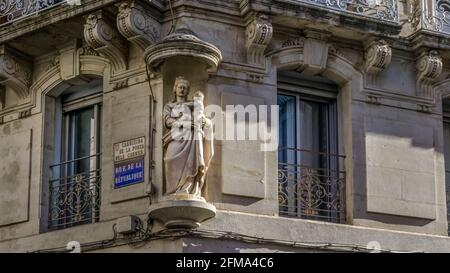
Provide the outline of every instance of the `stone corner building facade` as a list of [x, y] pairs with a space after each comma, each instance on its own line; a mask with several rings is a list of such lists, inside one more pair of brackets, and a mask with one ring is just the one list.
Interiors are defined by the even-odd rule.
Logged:
[[[0, 252], [64, 251], [69, 242], [80, 242], [82, 251], [137, 252], [323, 251], [352, 250], [366, 251], [374, 242], [387, 251], [450, 252], [447, 203], [450, 184], [450, 119], [450, 2], [434, 0], [329, 1], [325, 0], [127, 0], [36, 1], [32, 0], [7, 0], [0, 8]], [[278, 133], [278, 149], [261, 152], [259, 140], [216, 140], [203, 194], [214, 213], [197, 229], [183, 232], [166, 229], [160, 219], [152, 219], [150, 212], [163, 198], [165, 192], [164, 137], [167, 132], [162, 118], [164, 105], [172, 101], [175, 79], [181, 76], [188, 80], [192, 93], [200, 89], [205, 94], [205, 104], [223, 107], [242, 105], [248, 113], [263, 106], [279, 105], [278, 119], [269, 122]], [[193, 215], [197, 212], [187, 203], [180, 214]], [[245, 121], [251, 128], [252, 119]]]

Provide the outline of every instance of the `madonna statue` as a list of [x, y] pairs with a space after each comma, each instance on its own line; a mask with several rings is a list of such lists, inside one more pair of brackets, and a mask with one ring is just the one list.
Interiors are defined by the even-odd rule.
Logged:
[[203, 200], [202, 191], [204, 188], [206, 174], [214, 153], [213, 146], [213, 130], [211, 120], [205, 117], [204, 112], [204, 95], [199, 91], [195, 93], [192, 101], [187, 100], [190, 90], [190, 82], [183, 77], [177, 77], [173, 89], [174, 97], [173, 101], [165, 105], [163, 113], [163, 120], [165, 127], [169, 130], [163, 139], [165, 151], [164, 162], [165, 165], [166, 195], [176, 198], [181, 196], [184, 198], [197, 198]]

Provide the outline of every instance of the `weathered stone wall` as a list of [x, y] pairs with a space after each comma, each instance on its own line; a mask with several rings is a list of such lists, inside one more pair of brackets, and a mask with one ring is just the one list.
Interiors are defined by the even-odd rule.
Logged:
[[[202, 40], [217, 46], [221, 51], [223, 59], [218, 71], [205, 78], [195, 74], [194, 68], [186, 77], [196, 79], [198, 83], [194, 88], [204, 91], [207, 103], [222, 106], [239, 104], [244, 105], [276, 105], [278, 71], [297, 70], [334, 81], [339, 87], [338, 102], [339, 106], [340, 152], [346, 156], [347, 226], [278, 217], [277, 152], [260, 152], [259, 141], [216, 141], [216, 151], [207, 180], [207, 200], [215, 205], [219, 211], [217, 217], [204, 224], [202, 228], [220, 231], [232, 231], [260, 237], [295, 241], [351, 244], [364, 246], [371, 241], [378, 241], [384, 249], [411, 251], [448, 251], [447, 212], [444, 170], [441, 96], [448, 88], [444, 79], [449, 75], [447, 39], [435, 40], [433, 35], [412, 33], [395, 24], [380, 24], [355, 16], [349, 16], [354, 22], [342, 20], [345, 16], [338, 13], [316, 12], [317, 24], [311, 24], [312, 9], [304, 9], [262, 1], [179, 1], [174, 6], [178, 25], [186, 26]], [[127, 45], [125, 50], [113, 41], [104, 41], [104, 47], [87, 45], [82, 32], [85, 19], [78, 14], [97, 10], [100, 2], [105, 5], [118, 1], [90, 1], [85, 6], [72, 8], [73, 22], [79, 31], [72, 43], [57, 46], [48, 40], [41, 49], [28, 52], [33, 65], [29, 96], [19, 99], [8, 84], [5, 99], [0, 98], [0, 251], [33, 251], [65, 246], [68, 241], [90, 242], [112, 238], [112, 226], [119, 217], [139, 214], [144, 221], [151, 202], [161, 197], [163, 188], [162, 106], [172, 98], [171, 87], [176, 76], [187, 68], [165, 72], [166, 78], [156, 73], [150, 77], [150, 88], [141, 45], [149, 42], [146, 34], [141, 33], [138, 40], [120, 36]], [[52, 142], [54, 96], [72, 86], [80, 86], [94, 77], [103, 80], [102, 179], [100, 223], [46, 233], [46, 187], [54, 148]], [[121, 189], [114, 189], [113, 144], [139, 137], [146, 137], [145, 182]], [[5, 26], [0, 31], [0, 41], [22, 51], [37, 45], [29, 41], [47, 36], [39, 28], [53, 24], [32, 17], [20, 31], [14, 26]], [[229, 246], [215, 247], [207, 240], [183, 239], [204, 246], [200, 250], [191, 244], [184, 248], [181, 241], [161, 241], [136, 250], [127, 245], [98, 251], [151, 251], [188, 252], [230, 250]], [[165, 37], [171, 26], [169, 12], [161, 0], [146, 7], [159, 23], [160, 39]], [[379, 60], [380, 66], [372, 65], [366, 51], [378, 40], [386, 40], [392, 52], [390, 62]], [[248, 27], [259, 20], [272, 28], [273, 39], [264, 44], [249, 38]], [[422, 58], [432, 66], [435, 60], [427, 53], [436, 49], [443, 58], [443, 73], [422, 75], [416, 65]], [[237, 244], [248, 251], [291, 250], [281, 247]], [[152, 115], [150, 105], [152, 92], [156, 97], [154, 143], [151, 134]], [[48, 11], [56, 21], [64, 18], [64, 10]], [[255, 16], [254, 10], [264, 14], [268, 18]], [[61, 31], [51, 27], [49, 29], [61, 35]], [[120, 71], [121, 62], [128, 68]], [[18, 61], [24, 58], [14, 53]]]

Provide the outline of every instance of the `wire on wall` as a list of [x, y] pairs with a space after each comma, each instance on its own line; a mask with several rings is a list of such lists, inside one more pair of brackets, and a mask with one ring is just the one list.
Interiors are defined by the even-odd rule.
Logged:
[[172, 22], [171, 29], [170, 29], [168, 34], [166, 35], [170, 35], [175, 29], [175, 18], [171, 0], [169, 0], [169, 7], [171, 14], [171, 20]]
[[156, 109], [157, 101], [153, 91], [151, 80], [152, 76], [150, 72], [147, 63], [146, 66], [146, 70], [148, 81], [150, 93], [149, 104], [150, 102], [149, 112], [151, 116], [149, 119], [149, 132], [150, 136], [149, 143], [150, 147], [149, 158], [149, 179], [147, 193], [149, 196], [149, 200], [151, 206], [152, 203], [152, 196], [154, 188], [153, 185], [153, 174], [155, 166], [154, 155], [155, 140], [156, 126]]
[[[150, 233], [151, 228], [148, 221], [147, 229], [141, 228], [133, 237], [127, 236], [118, 239], [116, 232], [113, 239], [81, 244], [81, 252], [87, 252], [107, 248], [128, 245], [135, 247], [141, 246], [152, 241], [170, 239], [170, 240], [186, 238], [197, 238], [223, 240], [232, 240], [252, 244], [268, 244], [301, 249], [307, 249], [340, 252], [363, 252], [368, 253], [374, 250], [370, 248], [353, 244], [346, 244], [319, 242], [304, 242], [264, 238], [255, 236], [251, 236], [232, 232], [198, 229], [200, 230], [172, 229], [165, 229], [154, 233]], [[64, 248], [54, 248], [35, 252], [50, 253], [71, 252]], [[378, 252], [383, 253], [421, 253], [424, 251], [411, 251], [409, 252], [384, 249], [379, 249]]]

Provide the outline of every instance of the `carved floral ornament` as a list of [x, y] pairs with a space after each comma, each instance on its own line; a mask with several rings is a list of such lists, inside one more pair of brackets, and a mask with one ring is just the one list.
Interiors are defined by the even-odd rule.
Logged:
[[392, 50], [388, 43], [384, 40], [380, 40], [373, 42], [367, 47], [365, 55], [365, 63], [364, 68], [365, 72], [369, 74], [373, 74], [378, 73], [387, 68], [391, 62], [392, 56]]

